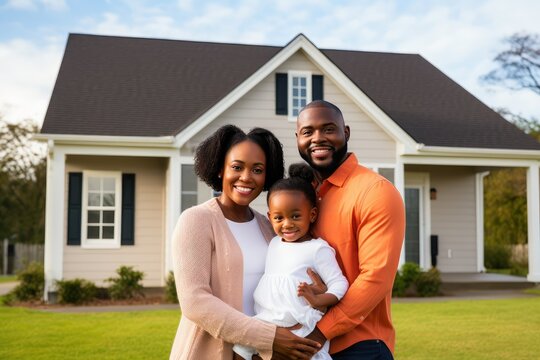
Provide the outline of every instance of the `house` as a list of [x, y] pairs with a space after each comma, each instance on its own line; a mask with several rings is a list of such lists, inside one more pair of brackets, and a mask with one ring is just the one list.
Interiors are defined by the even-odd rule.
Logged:
[[[407, 231], [401, 262], [413, 261], [428, 269], [432, 264], [432, 250], [436, 252], [437, 267], [443, 272], [483, 272], [483, 179], [490, 170], [502, 167], [527, 168], [528, 235], [529, 239], [529, 281], [540, 282], [540, 143], [514, 127], [419, 55], [319, 49], [301, 33], [282, 47], [71, 34], [69, 38], [39, 139], [48, 143], [45, 270], [47, 293], [54, 290], [54, 280], [82, 277], [100, 284], [121, 265], [131, 265], [145, 273], [144, 286], [162, 286], [171, 267], [171, 234], [181, 210], [214, 196], [211, 189], [196, 179], [193, 168], [193, 152], [198, 143], [223, 124], [232, 123], [246, 130], [258, 126], [270, 129], [282, 140], [287, 164], [300, 160], [295, 141], [295, 117], [302, 104], [321, 97], [340, 106], [351, 131], [349, 149], [357, 154], [360, 163], [377, 171], [392, 181], [405, 198], [407, 213]], [[265, 211], [265, 200], [261, 197], [254, 203], [257, 209]]]

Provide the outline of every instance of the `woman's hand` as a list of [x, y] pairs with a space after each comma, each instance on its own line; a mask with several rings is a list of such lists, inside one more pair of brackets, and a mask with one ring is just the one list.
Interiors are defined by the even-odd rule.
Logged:
[[285, 328], [277, 327], [273, 345], [273, 359], [309, 360], [314, 354], [318, 352], [322, 345], [315, 341], [297, 336]]

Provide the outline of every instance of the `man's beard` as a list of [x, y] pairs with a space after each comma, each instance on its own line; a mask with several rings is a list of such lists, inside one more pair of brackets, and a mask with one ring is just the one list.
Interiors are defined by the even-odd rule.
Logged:
[[314, 163], [311, 156], [309, 150], [307, 154], [303, 152], [299, 152], [299, 153], [303, 160], [307, 162], [311, 167], [325, 178], [329, 177], [341, 164], [345, 160], [347, 153], [348, 147], [346, 142], [341, 148], [335, 150], [332, 155], [332, 162], [328, 165], [324, 166], [320, 166]]

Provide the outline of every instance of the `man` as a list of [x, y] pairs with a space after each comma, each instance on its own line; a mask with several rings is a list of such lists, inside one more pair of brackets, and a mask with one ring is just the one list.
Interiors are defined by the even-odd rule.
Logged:
[[345, 125], [341, 111], [335, 105], [318, 99], [305, 106], [297, 118], [297, 143], [300, 156], [314, 169], [317, 179], [317, 187], [319, 215], [314, 231], [316, 235], [326, 240], [336, 251], [336, 256], [341, 267], [350, 284], [349, 289], [342, 300], [327, 312], [308, 337], [323, 343], [326, 339], [331, 340], [330, 352], [334, 360], [357, 359], [393, 359], [395, 334], [390, 315], [392, 284], [396, 273], [404, 237], [405, 219], [403, 202], [399, 193], [391, 183], [377, 173], [359, 165], [355, 155], [346, 151], [351, 129]]

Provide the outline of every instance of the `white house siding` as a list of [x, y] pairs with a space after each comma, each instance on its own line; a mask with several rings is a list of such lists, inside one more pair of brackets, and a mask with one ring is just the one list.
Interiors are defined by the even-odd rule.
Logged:
[[438, 235], [439, 239], [439, 254], [437, 260], [437, 266], [441, 272], [477, 272], [476, 218], [475, 169], [471, 167], [445, 166], [406, 166], [406, 172], [410, 171], [429, 172], [430, 176], [430, 187], [437, 190], [436, 200], [430, 200], [431, 214], [431, 234]]
[[[275, 115], [275, 73], [285, 73], [290, 70], [307, 71], [324, 76], [325, 74], [306, 57], [303, 52], [299, 51], [280, 66], [277, 70], [262, 81], [209, 125], [192, 138], [182, 150], [182, 155], [191, 153], [196, 145], [222, 125], [229, 124], [234, 124], [245, 130], [255, 127], [261, 127], [271, 130], [282, 142], [285, 156], [286, 168], [290, 164], [302, 160], [298, 154], [295, 135], [296, 127], [296, 121], [290, 121], [286, 115]], [[360, 162], [364, 164], [395, 164], [395, 142], [380, 128], [335, 84], [325, 75], [323, 98], [335, 104], [342, 110], [346, 124], [350, 126], [351, 132], [351, 139], [349, 143], [349, 151], [355, 152]], [[252, 204], [257, 210], [266, 212], [265, 192]], [[203, 184], [204, 189], [199, 190], [205, 195], [210, 193]]]
[[[164, 285], [163, 274], [164, 265], [165, 217], [165, 174], [168, 160], [159, 158], [82, 156], [68, 156], [66, 160], [66, 210], [68, 197], [67, 172], [80, 172], [84, 170], [109, 171], [118, 171], [124, 173], [134, 173], [136, 186], [135, 193], [135, 246], [123, 246], [119, 249], [84, 249], [79, 246], [66, 246], [67, 226], [64, 230], [64, 246], [63, 275], [64, 279], [83, 278], [94, 282], [98, 285], [106, 285], [103, 280], [116, 275], [115, 271], [120, 265], [132, 266], [139, 271], [143, 271], [145, 275], [143, 285], [147, 287]], [[67, 224], [67, 209], [64, 217]]]

